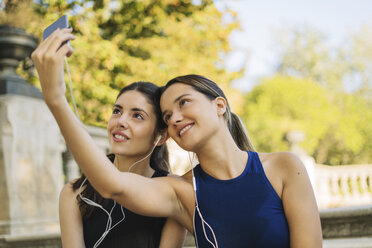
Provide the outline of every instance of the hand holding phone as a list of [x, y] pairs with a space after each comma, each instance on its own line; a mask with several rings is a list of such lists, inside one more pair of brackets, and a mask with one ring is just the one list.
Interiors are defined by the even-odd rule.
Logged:
[[[68, 28], [68, 17], [65, 15], [61, 16], [61, 17], [46, 28], [43, 33], [43, 38], [44, 40], [48, 38], [53, 32], [59, 28], [60, 29]], [[63, 42], [57, 50], [65, 44], [67, 43], [69, 46], [70, 44], [69, 40], [67, 40]], [[71, 53], [69, 53], [65, 56], [70, 57], [71, 55]]]
[[61, 17], [45, 29], [43, 33], [43, 38], [44, 40], [48, 38], [47, 37], [51, 35], [55, 30], [59, 28], [59, 29], [68, 28], [68, 19], [66, 15], [64, 15]]
[[[65, 101], [65, 95], [66, 89], [64, 71], [64, 62], [67, 62], [67, 58], [74, 52], [71, 46], [66, 44], [62, 45], [62, 43], [75, 39], [74, 35], [72, 33], [72, 29], [66, 29], [67, 23], [67, 18], [66, 16], [59, 19], [44, 31], [44, 37], [45, 39], [32, 54], [31, 57], [39, 75], [40, 83], [44, 97], [45, 102], [54, 106], [58, 106], [61, 102]], [[56, 29], [61, 28], [63, 29], [56, 30]], [[52, 36], [47, 38], [50, 34]]]

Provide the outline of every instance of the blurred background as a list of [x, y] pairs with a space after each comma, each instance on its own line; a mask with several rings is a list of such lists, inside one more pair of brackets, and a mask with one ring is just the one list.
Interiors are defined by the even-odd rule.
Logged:
[[[60, 16], [67, 13], [77, 39], [71, 43], [75, 50], [74, 55], [69, 61], [75, 96], [80, 114], [85, 124], [104, 127], [111, 113], [111, 108], [118, 90], [134, 81], [143, 80], [162, 85], [175, 76], [192, 73], [204, 75], [218, 83], [225, 91], [235, 112], [241, 116], [257, 149], [263, 153], [289, 149], [286, 133], [292, 130], [302, 131], [307, 136], [300, 144], [317, 163], [335, 165], [372, 163], [372, 12], [372, 3], [366, 0], [348, 1], [261, 1], [225, 0], [207, 1], [198, 0], [190, 1], [172, 0], [150, 1], [114, 1], [110, 0], [90, 1], [78, 0], [58, 1], [9, 0], [0, 2], [0, 23], [21, 27], [41, 40], [43, 29]], [[38, 87], [38, 80], [32, 67], [26, 72], [20, 64], [17, 71]]]
[[[320, 209], [353, 206], [368, 206], [372, 201], [372, 2], [367, 0], [311, 1], [185, 0], [124, 0], [120, 1], [110, 0], [56, 0], [52, 1], [32, 0], [1, 0], [0, 5], [0, 25], [21, 28], [41, 41], [43, 30], [62, 15], [66, 14], [77, 38], [72, 43], [74, 53], [69, 62], [75, 98], [80, 116], [99, 145], [108, 152], [105, 127], [118, 91], [127, 84], [141, 80], [163, 85], [173, 77], [186, 74], [200, 74], [215, 81], [225, 92], [235, 113], [241, 117], [256, 148], [259, 152], [292, 151], [300, 156], [309, 172]], [[175, 173], [182, 174], [190, 168], [188, 154], [180, 149], [174, 142], [168, 141], [171, 148], [171, 164]], [[31, 60], [27, 57], [15, 68], [15, 73], [37, 88], [39, 83]], [[62, 176], [65, 183], [77, 176], [80, 172], [66, 148], [63, 152]], [[367, 236], [372, 237], [372, 231]]]

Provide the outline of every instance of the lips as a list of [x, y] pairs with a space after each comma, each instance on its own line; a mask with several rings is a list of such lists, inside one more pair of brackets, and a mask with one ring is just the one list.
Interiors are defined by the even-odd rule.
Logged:
[[181, 129], [178, 133], [179, 137], [181, 137], [191, 128], [193, 128], [191, 127], [195, 124], [191, 123], [189, 124], [188, 124]]
[[115, 131], [114, 133], [113, 131], [112, 138], [113, 136], [113, 141], [118, 142], [122, 142], [130, 139], [129, 138], [125, 133], [119, 131]]

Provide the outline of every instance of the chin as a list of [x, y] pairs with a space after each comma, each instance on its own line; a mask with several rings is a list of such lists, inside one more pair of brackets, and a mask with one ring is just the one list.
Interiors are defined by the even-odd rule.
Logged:
[[195, 148], [195, 144], [183, 143], [179, 143], [178, 145], [183, 149], [187, 151], [194, 152]]

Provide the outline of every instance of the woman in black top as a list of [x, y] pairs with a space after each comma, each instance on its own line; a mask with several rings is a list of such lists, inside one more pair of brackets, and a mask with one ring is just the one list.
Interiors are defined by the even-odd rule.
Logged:
[[[121, 206], [112, 200], [103, 198], [90, 184], [83, 175], [64, 186], [60, 196], [60, 222], [63, 247], [104, 247], [113, 248], [117, 247], [144, 248], [166, 248], [182, 247], [185, 235], [185, 229], [176, 222], [170, 219], [155, 217], [148, 217], [136, 214]], [[137, 82], [125, 87], [120, 91], [115, 104], [107, 127], [110, 146], [112, 154], [107, 155], [119, 171], [129, 171], [147, 177], [159, 177], [168, 175], [168, 151], [165, 142], [167, 138], [164, 123], [159, 121], [160, 111], [154, 100], [159, 87], [149, 82]], [[82, 198], [91, 200], [101, 205], [112, 216], [111, 228], [107, 227], [108, 215], [104, 210], [86, 203]], [[141, 160], [151, 153], [152, 154], [142, 161]], [[108, 233], [104, 234], [107, 229], [111, 229]]]

